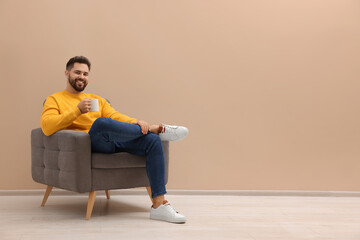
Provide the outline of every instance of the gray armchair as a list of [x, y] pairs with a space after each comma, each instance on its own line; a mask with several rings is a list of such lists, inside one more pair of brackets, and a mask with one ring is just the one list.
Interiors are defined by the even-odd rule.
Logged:
[[[91, 152], [90, 136], [86, 132], [67, 130], [62, 130], [50, 136], [45, 136], [40, 128], [31, 130], [31, 155], [32, 177], [34, 181], [47, 185], [47, 188], [41, 206], [44, 206], [53, 187], [64, 189], [80, 193], [89, 192], [89, 196], [86, 217], [87, 221], [90, 219], [96, 196], [96, 191], [101, 190], [105, 190], [107, 198], [110, 199], [110, 189], [122, 189], [138, 187], [146, 187], [150, 191], [145, 165], [145, 157], [133, 155], [125, 152], [111, 154], [95, 153]], [[169, 142], [162, 142], [165, 158], [166, 165], [165, 184], [168, 180], [169, 146]]]

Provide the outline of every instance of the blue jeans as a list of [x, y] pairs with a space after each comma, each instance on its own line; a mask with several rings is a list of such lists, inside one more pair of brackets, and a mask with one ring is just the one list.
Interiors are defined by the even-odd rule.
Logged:
[[150, 184], [153, 198], [162, 195], [166, 194], [165, 181], [165, 160], [162, 145], [160, 138], [157, 134], [149, 133], [144, 135], [141, 131], [140, 126], [133, 124], [117, 121], [109, 118], [101, 117], [94, 121], [89, 132], [91, 139], [91, 147], [93, 152], [109, 153], [122, 152], [126, 152], [137, 155], [146, 156], [146, 171]]

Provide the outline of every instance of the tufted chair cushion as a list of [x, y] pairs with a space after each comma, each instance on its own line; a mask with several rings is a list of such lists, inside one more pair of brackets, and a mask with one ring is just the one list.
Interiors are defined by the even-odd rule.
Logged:
[[146, 167], [146, 160], [144, 156], [140, 156], [129, 154], [125, 152], [121, 152], [117, 153], [111, 154], [96, 153], [92, 153], [92, 168], [106, 169], [119, 168], [127, 168]]

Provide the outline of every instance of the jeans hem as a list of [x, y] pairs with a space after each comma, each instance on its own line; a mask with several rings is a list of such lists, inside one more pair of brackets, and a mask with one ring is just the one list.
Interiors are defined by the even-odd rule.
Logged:
[[152, 193], [152, 198], [154, 198], [158, 196], [164, 195], [168, 192], [165, 191], [164, 192], [154, 193]]

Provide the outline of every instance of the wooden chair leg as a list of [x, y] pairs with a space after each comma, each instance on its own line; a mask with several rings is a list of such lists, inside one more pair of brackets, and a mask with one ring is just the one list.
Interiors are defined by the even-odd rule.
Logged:
[[53, 188], [52, 186], [47, 186], [47, 188], [45, 192], [41, 206], [44, 207], [47, 200]]
[[105, 190], [106, 195], [107, 199], [110, 199], [110, 190]]
[[146, 189], [150, 198], [153, 204], [152, 194], [151, 189], [151, 187], [146, 187]]
[[96, 196], [96, 191], [93, 191], [89, 193], [88, 203], [87, 207], [86, 220], [89, 220], [91, 216], [95, 200]]

